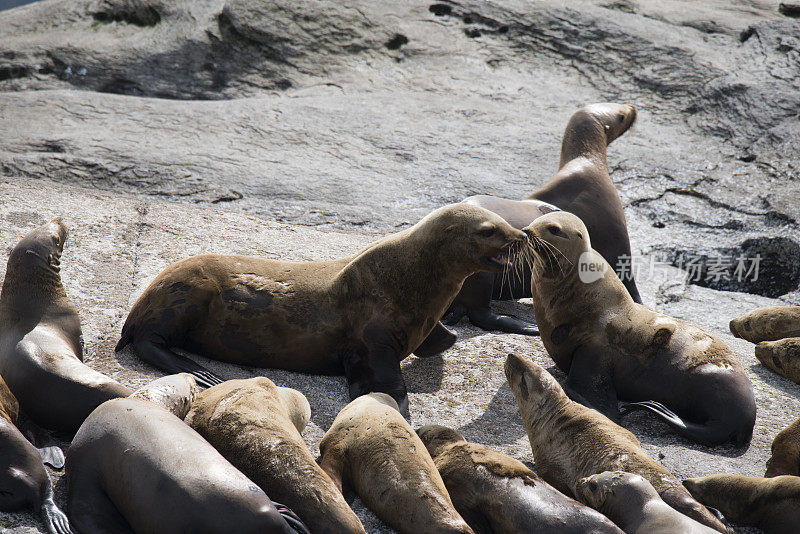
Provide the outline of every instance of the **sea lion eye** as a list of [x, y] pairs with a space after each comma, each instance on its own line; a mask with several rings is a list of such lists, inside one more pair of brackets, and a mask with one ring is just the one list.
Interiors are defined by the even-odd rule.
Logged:
[[590, 481], [588, 486], [589, 486], [590, 491], [595, 492], [597, 491], [599, 487], [597, 482], [593, 480], [591, 481]]
[[552, 235], [559, 236], [567, 237], [565, 233], [556, 225], [551, 225], [547, 227], [547, 229]]
[[582, 235], [579, 231], [578, 233], [576, 233], [577, 238], [579, 239], [583, 239]]
[[479, 231], [479, 235], [487, 238], [493, 236], [495, 232], [495, 228], [491, 227], [493, 228], [485, 228]]
[[781, 368], [782, 368], [782, 364], [780, 360], [776, 357], [774, 355], [773, 360], [773, 362], [776, 367]]
[[618, 117], [618, 122], [622, 123], [624, 120], [624, 114], [620, 113]]

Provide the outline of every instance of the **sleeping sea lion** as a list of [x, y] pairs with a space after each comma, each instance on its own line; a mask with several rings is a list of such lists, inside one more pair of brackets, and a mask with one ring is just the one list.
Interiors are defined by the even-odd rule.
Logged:
[[800, 306], [770, 306], [754, 310], [740, 317], [731, 320], [729, 326], [731, 333], [738, 337], [754, 343], [765, 341], [773, 341], [785, 338], [800, 337]]
[[755, 354], [758, 360], [767, 367], [778, 374], [799, 384], [800, 384], [800, 337], [791, 337], [772, 341], [763, 341], [758, 343], [755, 348]]

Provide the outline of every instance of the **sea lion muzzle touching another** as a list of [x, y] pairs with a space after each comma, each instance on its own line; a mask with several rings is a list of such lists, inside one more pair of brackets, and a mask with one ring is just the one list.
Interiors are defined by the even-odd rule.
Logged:
[[77, 433], [67, 453], [68, 512], [74, 526], [82, 533], [130, 533], [143, 534], [214, 533], [295, 534], [264, 492], [226, 460], [204, 439], [182, 421], [198, 391], [193, 376], [181, 374], [161, 378], [139, 390], [129, 398], [110, 400], [98, 407], [86, 420]]
[[606, 471], [622, 471], [639, 474], [651, 483], [663, 500], [678, 511], [699, 522], [721, 532], [727, 532], [725, 525], [707, 509], [697, 502], [673, 475], [647, 455], [634, 435], [597, 411], [570, 400], [555, 379], [541, 367], [514, 354], [508, 354], [504, 368], [510, 387], [517, 401], [531, 446], [537, 471], [542, 478], [559, 490], [570, 495], [576, 495], [577, 482], [582, 478]]
[[18, 400], [22, 409], [34, 422], [47, 428], [74, 433], [91, 411], [107, 400], [129, 395], [132, 390], [83, 364], [83, 346], [80, 319], [74, 305], [65, 293], [60, 276], [60, 260], [67, 234], [67, 227], [57, 217], [49, 223], [30, 232], [11, 251], [0, 297], [0, 373]]
[[358, 398], [342, 409], [320, 443], [320, 464], [341, 490], [343, 485], [352, 486], [363, 502], [383, 521], [402, 534], [465, 534], [474, 532], [455, 510], [441, 477], [424, 444], [399, 412], [394, 398], [382, 393], [372, 393]]
[[123, 327], [116, 351], [131, 343], [141, 359], [170, 372], [184, 371], [195, 375], [202, 385], [218, 384], [222, 380], [189, 359], [171, 351], [174, 346], [224, 362], [318, 374], [346, 374], [352, 399], [372, 391], [385, 392], [394, 397], [404, 414], [408, 412], [407, 390], [400, 369], [400, 361], [413, 352], [433, 329], [468, 275], [481, 271], [500, 272], [510, 264], [509, 255], [523, 244], [525, 235], [507, 224], [501, 217], [481, 208], [457, 203], [436, 210], [409, 229], [384, 237], [354, 256], [326, 262], [287, 262], [240, 256], [207, 255], [191, 257], [173, 264], [159, 274], [135, 303]]
[[[485, 208], [498, 214], [514, 227], [521, 229], [542, 215], [560, 209], [576, 214], [584, 221], [597, 251], [615, 268], [620, 260], [631, 259], [631, 250], [623, 207], [608, 171], [606, 157], [608, 145], [628, 130], [637, 118], [636, 108], [630, 104], [598, 103], [585, 106], [572, 115], [564, 132], [558, 173], [546, 184], [524, 200], [512, 200], [493, 196], [481, 195], [469, 197], [463, 202]], [[453, 324], [466, 315], [471, 323], [483, 329], [530, 335], [539, 334], [536, 325], [512, 316], [496, 314], [490, 308], [491, 299], [515, 299], [531, 297], [530, 270], [524, 265], [521, 272], [504, 276], [482, 273], [474, 275], [467, 279], [445, 318], [447, 324]], [[641, 298], [629, 267], [625, 267], [623, 279], [626, 288], [635, 302], [641, 303]], [[446, 341], [446, 330], [433, 331], [430, 343]], [[621, 267], [631, 263], [623, 261]]]
[[710, 445], [732, 442], [737, 446], [745, 445], [751, 437], [755, 421], [756, 407], [752, 386], [736, 355], [720, 340], [695, 326], [654, 311], [634, 302], [608, 263], [592, 248], [585, 226], [578, 217], [565, 211], [543, 215], [526, 229], [534, 259], [533, 274], [534, 310], [545, 348], [561, 370], [569, 375], [564, 389], [574, 398], [616, 421], [620, 419], [618, 400], [629, 401], [624, 410], [645, 409], [653, 412], [687, 438]]
[[602, 514], [569, 498], [542, 480], [522, 463], [483, 445], [467, 442], [459, 432], [443, 426], [427, 425], [416, 430], [430, 453], [457, 510], [477, 534], [527, 534], [534, 530], [539, 534], [622, 534], [621, 530]]
[[755, 348], [755, 355], [760, 362], [773, 371], [782, 376], [795, 382], [800, 384], [800, 337], [793, 337], [771, 341], [763, 341], [757, 344]]
[[765, 341], [773, 341], [787, 338], [800, 337], [800, 306], [771, 306], [754, 310], [738, 318], [731, 320], [729, 326], [731, 333], [738, 337], [754, 343]]
[[364, 528], [332, 480], [316, 463], [300, 434], [310, 418], [310, 409], [307, 399], [297, 390], [276, 386], [269, 378], [259, 377], [245, 380], [230, 380], [200, 393], [193, 403], [185, 422], [199, 433], [227, 459], [273, 498], [291, 507], [314, 534], [364, 534]]
[[0, 511], [11, 512], [27, 506], [39, 510], [48, 532], [52, 534], [72, 534], [67, 516], [58, 508], [53, 499], [53, 490], [51, 480], [44, 466], [39, 452], [23, 435], [16, 426], [19, 408], [17, 401], [0, 375]]
[[716, 531], [680, 513], [664, 502], [650, 483], [640, 475], [617, 471], [597, 474], [582, 479], [577, 483], [576, 494], [580, 500], [610, 518], [628, 534], [714, 534]]
[[765, 477], [773, 477], [781, 475], [787, 475], [800, 476], [800, 419], [797, 419], [776, 435], [771, 446], [771, 457], [768, 461]]
[[751, 477], [731, 474], [716, 474], [700, 478], [686, 479], [684, 484], [695, 498], [706, 505], [717, 509], [736, 525], [758, 527], [768, 534], [797, 534], [800, 530], [800, 477], [783, 475], [772, 478]]

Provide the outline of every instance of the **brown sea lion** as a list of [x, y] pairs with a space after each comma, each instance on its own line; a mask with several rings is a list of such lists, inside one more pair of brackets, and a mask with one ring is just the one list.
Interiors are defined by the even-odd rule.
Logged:
[[583, 478], [579, 481], [576, 488], [578, 498], [582, 501], [611, 519], [628, 534], [715, 534], [715, 530], [699, 523], [679, 512], [664, 502], [650, 483], [640, 475], [618, 471], [609, 471]]
[[409, 229], [384, 237], [354, 256], [326, 262], [287, 262], [240, 256], [202, 255], [179, 261], [160, 273], [134, 305], [124, 325], [116, 351], [131, 343], [141, 359], [169, 372], [184, 371], [194, 374], [203, 385], [217, 384], [222, 380], [189, 359], [170, 350], [177, 346], [217, 360], [246, 365], [277, 368], [316, 374], [346, 374], [352, 399], [374, 390], [392, 394], [405, 414], [409, 410], [406, 388], [400, 369], [400, 361], [417, 349], [442, 316], [467, 276], [478, 271], [502, 271], [508, 264], [511, 247], [523, 243], [524, 234], [508, 225], [501, 217], [481, 208], [456, 203], [436, 210]]
[[265, 493], [226, 460], [195, 431], [182, 421], [197, 393], [194, 377], [182, 373], [158, 379], [126, 399], [115, 399], [105, 402], [88, 417], [77, 433], [67, 453], [68, 512], [74, 526], [82, 533], [134, 533], [138, 534], [203, 533], [295, 533]]
[[[619, 265], [625, 287], [635, 302], [642, 303], [630, 266], [631, 252], [625, 217], [620, 199], [608, 171], [606, 156], [608, 145], [628, 130], [637, 118], [636, 108], [630, 104], [600, 103], [585, 106], [572, 115], [564, 132], [558, 172], [546, 185], [523, 200], [513, 200], [485, 195], [471, 196], [463, 202], [485, 208], [498, 214], [516, 229], [524, 228], [541, 215], [560, 209], [576, 214], [584, 221], [597, 251], [613, 266]], [[483, 329], [530, 335], [539, 334], [535, 324], [511, 316], [494, 313], [490, 308], [490, 299], [503, 300], [531, 297], [530, 272], [526, 265], [520, 273], [508, 273], [504, 276], [488, 273], [479, 273], [468, 278], [444, 319], [449, 324], [453, 324], [466, 315], [471, 323]], [[444, 341], [445, 332], [435, 331], [431, 334]]]
[[16, 426], [19, 410], [18, 402], [0, 375], [0, 511], [11, 512], [27, 506], [39, 511], [49, 534], [72, 534], [67, 516], [58, 508], [53, 499], [53, 490], [51, 480], [43, 464], [39, 452], [23, 435]]
[[763, 341], [773, 341], [785, 338], [800, 337], [800, 306], [771, 306], [757, 309], [730, 321], [729, 327], [734, 336], [756, 343]]
[[787, 475], [800, 476], [800, 419], [797, 419], [776, 435], [771, 446], [771, 457], [768, 461], [765, 476], [770, 478], [781, 475]]
[[533, 529], [540, 534], [622, 534], [621, 530], [602, 514], [569, 498], [542, 480], [522, 463], [483, 445], [468, 442], [455, 430], [442, 426], [428, 425], [416, 430], [430, 453], [457, 510], [477, 534], [529, 534]]
[[515, 354], [509, 354], [505, 363], [505, 373], [512, 391], [517, 401], [531, 446], [537, 471], [542, 478], [557, 489], [570, 495], [576, 495], [577, 482], [582, 478], [606, 471], [623, 471], [641, 475], [650, 482], [664, 501], [680, 512], [703, 524], [722, 532], [726, 532], [726, 526], [708, 510], [695, 500], [673, 475], [647, 455], [634, 435], [597, 411], [570, 400], [557, 382], [547, 371]]
[[771, 370], [788, 379], [800, 384], [800, 337], [793, 337], [781, 339], [774, 341], [763, 341], [757, 344], [755, 348], [755, 354], [758, 360]]
[[0, 373], [20, 403], [22, 409], [34, 422], [48, 428], [74, 433], [93, 409], [107, 400], [128, 395], [133, 391], [110, 378], [83, 364], [83, 345], [80, 321], [76, 308], [66, 294], [60, 278], [60, 259], [68, 229], [58, 217], [49, 223], [30, 232], [16, 245], [9, 256], [5, 278], [0, 295]]
[[526, 229], [534, 256], [533, 279], [534, 309], [545, 348], [556, 363], [568, 376], [565, 388], [573, 398], [599, 411], [616, 422], [620, 419], [618, 400], [628, 401], [625, 411], [637, 408], [651, 410], [683, 435], [693, 440], [712, 445], [730, 441], [740, 447], [750, 440], [755, 421], [756, 407], [752, 386], [736, 355], [720, 340], [695, 326], [654, 311], [633, 301], [617, 276], [602, 256], [593, 250], [585, 226], [579, 218], [567, 212], [556, 212], [542, 216]]
[[423, 443], [399, 412], [394, 398], [382, 393], [372, 393], [358, 398], [342, 409], [320, 443], [320, 465], [341, 490], [343, 484], [352, 486], [363, 502], [383, 521], [402, 534], [461, 534], [473, 532], [454, 508], [443, 481]]
[[230, 380], [202, 392], [193, 403], [185, 421], [208, 441], [227, 459], [273, 498], [289, 506], [298, 515], [314, 534], [349, 534], [365, 532], [361, 523], [329, 476], [318, 466], [300, 434], [310, 418], [310, 409], [307, 399], [297, 390], [276, 386], [269, 378], [259, 377], [245, 380]]
[[684, 484], [695, 498], [704, 504], [717, 509], [736, 525], [758, 527], [768, 534], [797, 534], [800, 530], [800, 477], [784, 475], [772, 478], [766, 478], [729, 474], [717, 474], [699, 478], [686, 479]]

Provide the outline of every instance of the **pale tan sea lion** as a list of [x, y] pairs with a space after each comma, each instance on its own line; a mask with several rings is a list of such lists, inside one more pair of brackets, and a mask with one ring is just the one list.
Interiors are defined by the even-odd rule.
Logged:
[[794, 337], [771, 341], [763, 341], [757, 344], [755, 348], [755, 354], [758, 360], [771, 370], [786, 378], [790, 379], [796, 383], [800, 383], [800, 337]]
[[721, 521], [694, 499], [674, 476], [645, 453], [635, 436], [597, 411], [570, 400], [555, 379], [541, 367], [515, 354], [509, 354], [505, 364], [505, 373], [512, 391], [517, 401], [531, 446], [537, 471], [542, 478], [564, 493], [575, 495], [578, 481], [585, 477], [606, 471], [623, 471], [641, 475], [650, 482], [665, 502], [680, 512], [703, 524], [722, 532], [728, 531]]
[[800, 306], [771, 306], [757, 309], [730, 321], [730, 331], [737, 337], [756, 343], [763, 341], [771, 341], [793, 337], [800, 337]]
[[455, 510], [441, 477], [424, 444], [398, 411], [396, 402], [388, 395], [381, 393], [372, 393], [358, 398], [342, 409], [320, 443], [320, 465], [340, 489], [344, 485], [352, 486], [363, 502], [383, 521], [402, 534], [465, 534], [474, 532]]
[[329, 476], [317, 465], [300, 434], [305, 427], [311, 414], [307, 399], [297, 390], [277, 386], [265, 376], [244, 380], [230, 380], [202, 392], [193, 403], [185, 421], [208, 441], [228, 460], [274, 499], [288, 506], [298, 515], [314, 534], [356, 534], [365, 532], [361, 523]]

